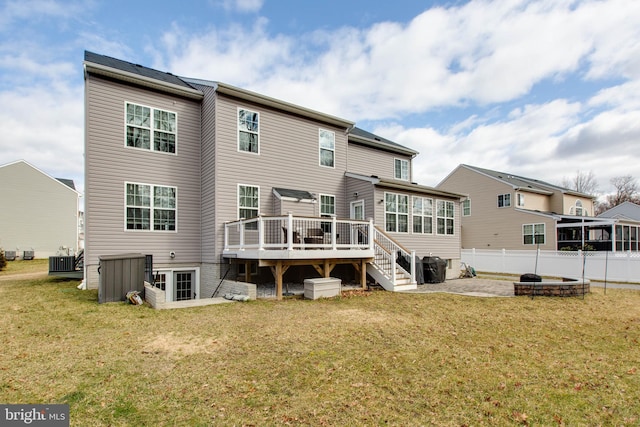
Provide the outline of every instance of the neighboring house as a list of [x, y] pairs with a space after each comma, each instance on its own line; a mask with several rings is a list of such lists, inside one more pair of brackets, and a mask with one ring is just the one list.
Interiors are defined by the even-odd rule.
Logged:
[[606, 223], [601, 227], [603, 236], [615, 243], [611, 250], [616, 251], [640, 251], [640, 205], [627, 201], [598, 215], [598, 219]]
[[530, 249], [563, 250], [574, 250], [588, 245], [597, 250], [607, 250], [611, 244], [602, 233], [603, 222], [593, 217], [595, 197], [584, 194], [539, 180], [472, 166], [461, 164], [437, 185], [438, 189], [463, 193], [467, 194], [467, 199], [463, 201], [462, 224], [462, 248], [467, 249], [499, 249], [522, 250]]
[[17, 257], [23, 257], [25, 251], [33, 251], [36, 258], [45, 258], [59, 254], [75, 254], [81, 247], [79, 224], [80, 214], [79, 210], [80, 194], [76, 189], [72, 180], [53, 178], [25, 161], [21, 160], [0, 166], [0, 247], [7, 251], [15, 251]]
[[433, 254], [449, 261], [449, 276], [457, 276], [460, 257], [460, 195], [411, 183], [413, 159], [418, 152], [357, 128], [353, 122], [222, 83], [185, 78], [94, 53], [85, 52], [86, 213], [85, 276], [89, 289], [99, 285], [98, 263], [101, 256], [135, 252], [152, 255], [156, 285], [166, 290], [167, 301], [212, 296], [222, 279], [238, 277], [250, 283], [275, 283], [277, 296], [282, 297], [282, 283], [330, 275], [365, 285], [368, 276], [389, 290], [416, 288], [415, 263], [395, 268], [399, 253], [404, 261]]

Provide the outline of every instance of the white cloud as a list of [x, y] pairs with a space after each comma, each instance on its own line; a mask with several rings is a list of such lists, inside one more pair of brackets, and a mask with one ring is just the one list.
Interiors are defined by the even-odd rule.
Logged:
[[230, 11], [236, 11], [245, 13], [248, 12], [258, 12], [262, 7], [264, 0], [222, 0], [221, 4], [224, 9]]
[[23, 159], [44, 171], [56, 177], [74, 179], [81, 192], [83, 184], [83, 144], [84, 140], [83, 129], [83, 95], [81, 87], [69, 87], [62, 85], [54, 86], [37, 86], [27, 89], [21, 89], [9, 92], [0, 92], [0, 114], [3, 118], [3, 134], [0, 140], [0, 165]]

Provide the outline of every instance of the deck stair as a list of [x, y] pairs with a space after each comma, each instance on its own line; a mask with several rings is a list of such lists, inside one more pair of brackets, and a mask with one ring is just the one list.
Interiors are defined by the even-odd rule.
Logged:
[[[374, 244], [375, 254], [374, 261], [367, 265], [367, 273], [380, 285], [385, 289], [389, 291], [402, 291], [416, 289], [417, 285], [415, 278], [415, 253], [409, 251], [396, 242], [389, 236], [376, 226], [374, 234]], [[408, 270], [404, 268], [396, 262], [399, 255], [411, 260]]]

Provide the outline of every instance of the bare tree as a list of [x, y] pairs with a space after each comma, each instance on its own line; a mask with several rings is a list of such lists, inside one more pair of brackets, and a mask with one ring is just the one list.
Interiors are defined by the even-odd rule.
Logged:
[[575, 176], [571, 178], [563, 177], [562, 184], [563, 187], [571, 189], [584, 194], [591, 195], [595, 195], [598, 191], [598, 185], [593, 172], [591, 171], [587, 172], [583, 172], [578, 170], [575, 175]]
[[610, 182], [616, 190], [615, 194], [607, 195], [607, 201], [611, 208], [616, 206], [626, 201], [630, 201], [636, 203], [638, 202], [640, 198], [638, 192], [638, 185], [635, 179], [630, 175], [624, 175], [626, 176], [613, 177]]

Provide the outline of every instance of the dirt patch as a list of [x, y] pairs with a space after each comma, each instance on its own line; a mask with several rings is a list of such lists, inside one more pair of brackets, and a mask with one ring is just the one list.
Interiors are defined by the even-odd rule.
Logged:
[[158, 354], [160, 353], [178, 357], [204, 353], [215, 353], [222, 345], [219, 339], [207, 339], [205, 340], [192, 337], [188, 338], [180, 337], [173, 334], [159, 334], [151, 339], [144, 347], [143, 353], [149, 353]]

